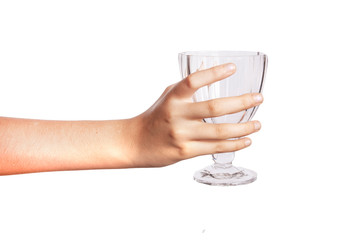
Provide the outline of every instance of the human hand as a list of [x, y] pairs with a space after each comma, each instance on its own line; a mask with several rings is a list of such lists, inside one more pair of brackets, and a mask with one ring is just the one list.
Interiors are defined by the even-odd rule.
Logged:
[[210, 124], [202, 122], [203, 118], [215, 117], [242, 111], [260, 104], [262, 100], [261, 94], [247, 94], [236, 97], [221, 98], [207, 101], [194, 103], [191, 98], [197, 89], [230, 76], [235, 72], [235, 64], [227, 64], [196, 72], [176, 84], [169, 86], [155, 103], [146, 112], [132, 119], [99, 121], [58, 121], [6, 118], [0, 117], [0, 175], [35, 172], [67, 170], [142, 167], [157, 167], [169, 165], [185, 159], [201, 155], [236, 151], [249, 146], [251, 142], [249, 138], [243, 137], [260, 129], [260, 123], [256, 121], [234, 124]]
[[[235, 65], [230, 63], [199, 71], [192, 74], [176, 84], [169, 86], [155, 103], [144, 113], [132, 119], [130, 151], [127, 155], [133, 167], [158, 167], [170, 165], [179, 161], [201, 155], [211, 154], [236, 151], [245, 148], [251, 144], [251, 140], [246, 136], [259, 130], [261, 126], [259, 121], [251, 121], [243, 123], [231, 124], [209, 124], [202, 121], [203, 118], [215, 117], [238, 112], [261, 104], [263, 100], [262, 95], [257, 93], [251, 93], [240, 96], [215, 99], [207, 101], [194, 103], [191, 98], [197, 89], [230, 76], [236, 71]], [[227, 140], [231, 138], [236, 140]]]

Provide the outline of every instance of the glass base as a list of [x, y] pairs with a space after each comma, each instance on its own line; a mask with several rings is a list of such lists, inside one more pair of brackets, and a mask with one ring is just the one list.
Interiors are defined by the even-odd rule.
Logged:
[[233, 186], [251, 183], [257, 179], [257, 173], [251, 170], [240, 167], [235, 167], [231, 165], [227, 167], [219, 167], [214, 164], [194, 173], [194, 180], [201, 183], [210, 185], [223, 186]]

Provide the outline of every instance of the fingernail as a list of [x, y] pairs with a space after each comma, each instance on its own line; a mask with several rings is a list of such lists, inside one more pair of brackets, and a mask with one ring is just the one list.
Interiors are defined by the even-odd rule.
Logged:
[[255, 94], [253, 97], [256, 102], [262, 102], [263, 101], [263, 97], [262, 94], [258, 93], [260, 94]]
[[248, 146], [251, 144], [251, 140], [250, 139], [246, 139], [245, 141], [245, 145]]
[[255, 130], [259, 130], [261, 127], [261, 126], [260, 122], [256, 121], [255, 120], [254, 125]]
[[226, 65], [226, 71], [231, 72], [235, 70], [235, 64], [231, 63], [230, 63]]

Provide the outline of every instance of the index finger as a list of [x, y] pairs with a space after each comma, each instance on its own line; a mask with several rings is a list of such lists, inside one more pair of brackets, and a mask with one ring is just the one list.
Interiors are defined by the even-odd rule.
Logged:
[[188, 98], [192, 96], [198, 89], [202, 87], [223, 79], [233, 74], [236, 70], [236, 64], [230, 63], [220, 65], [207, 69], [195, 72], [191, 74], [187, 77], [178, 83], [174, 88], [174, 93], [180, 97]]

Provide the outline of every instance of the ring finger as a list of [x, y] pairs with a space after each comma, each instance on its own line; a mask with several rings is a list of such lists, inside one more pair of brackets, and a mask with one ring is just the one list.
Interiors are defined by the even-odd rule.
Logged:
[[232, 138], [236, 138], [246, 136], [257, 131], [261, 129], [261, 125], [259, 121], [253, 121], [249, 122], [233, 124], [227, 123], [222, 124], [218, 124], [200, 123], [198, 127], [196, 127], [197, 130], [191, 132], [191, 136], [189, 138], [193, 140], [223, 140]]
[[237, 151], [247, 147], [251, 144], [251, 140], [248, 138], [239, 138], [241, 139], [231, 140], [219, 140], [197, 141], [193, 141], [191, 145], [193, 150], [191, 153], [191, 157], [195, 156], [220, 153], [231, 152]]

